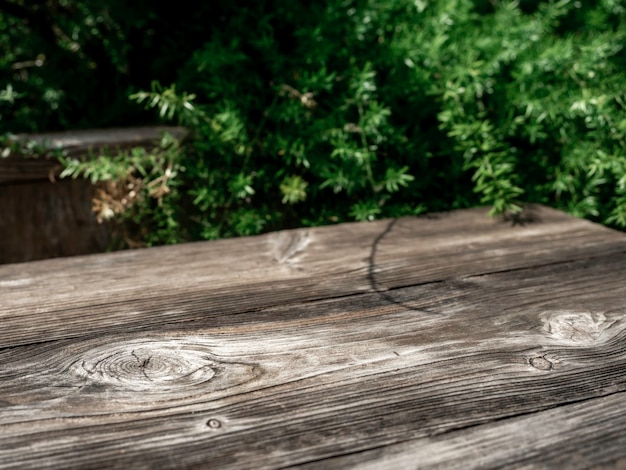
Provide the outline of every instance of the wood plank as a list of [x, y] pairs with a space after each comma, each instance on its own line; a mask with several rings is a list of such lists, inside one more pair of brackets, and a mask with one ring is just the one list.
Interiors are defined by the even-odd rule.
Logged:
[[[622, 447], [625, 413], [619, 405], [626, 390], [626, 253], [616, 253], [579, 260], [459, 277], [381, 292], [278, 306], [241, 313], [201, 314], [183, 324], [146, 318], [143, 332], [137, 326], [125, 333], [93, 334], [89, 331], [79, 339], [52, 340], [41, 334], [46, 343], [9, 347], [0, 352], [0, 460], [10, 467], [87, 467], [96, 465], [123, 468], [139, 463], [146, 467], [174, 468], [212, 465], [217, 468], [269, 468], [337, 460], [338, 465], [360, 465], [375, 455], [376, 449], [391, 446], [383, 461], [407, 463], [412, 450], [397, 443], [456, 452], [448, 461], [467, 463], [477, 452], [460, 437], [466, 430], [469, 441], [509, 432], [502, 440], [511, 444], [529, 418], [536, 415], [535, 427], [545, 416], [568, 422], [571, 430], [588, 418], [592, 424], [578, 432], [580, 459], [593, 465], [626, 459], [626, 445]], [[523, 454], [502, 450], [493, 459], [521, 466], [535, 462], [556, 462], [566, 441], [552, 436], [543, 441], [547, 452]], [[599, 453], [594, 445], [601, 436], [608, 440], [607, 454]], [[33, 321], [54, 326], [59, 318], [29, 316]], [[116, 318], [100, 319], [115, 328]], [[30, 324], [21, 323], [26, 335]], [[533, 441], [521, 443], [528, 450]]]
[[485, 208], [417, 218], [294, 230], [240, 239], [224, 240], [116, 253], [0, 266], [0, 321], [5, 326], [0, 332], [0, 347], [104, 333], [141, 331], [154, 325], [195, 322], [201, 319], [256, 311], [272, 306], [372, 292], [384, 292], [402, 287], [494, 272], [506, 271], [626, 252], [626, 235], [543, 207], [535, 207], [535, 222], [518, 225], [487, 218]]
[[351, 468], [357, 467], [363, 470], [387, 468], [399, 470], [421, 468], [443, 469], [496, 468], [534, 469], [538, 468], [573, 469], [626, 469], [626, 412], [624, 406], [626, 402], [626, 393], [617, 393], [605, 397], [557, 407], [549, 410], [504, 420], [429, 438], [413, 440], [358, 453], [322, 460], [299, 466], [304, 469]]

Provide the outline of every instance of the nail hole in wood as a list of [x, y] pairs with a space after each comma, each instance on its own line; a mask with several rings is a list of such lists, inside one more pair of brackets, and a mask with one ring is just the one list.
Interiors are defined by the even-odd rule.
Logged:
[[217, 429], [221, 428], [222, 424], [219, 420], [215, 419], [209, 419], [207, 422], [207, 426], [212, 429]]

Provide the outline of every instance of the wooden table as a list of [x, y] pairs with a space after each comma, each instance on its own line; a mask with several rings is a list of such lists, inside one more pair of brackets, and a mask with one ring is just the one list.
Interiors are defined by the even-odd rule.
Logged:
[[254, 237], [0, 266], [0, 468], [274, 468], [292, 466], [321, 469], [350, 467], [369, 468], [626, 468], [626, 235], [543, 207], [535, 207], [528, 217], [512, 223], [487, 218], [484, 208], [424, 217], [286, 231]]

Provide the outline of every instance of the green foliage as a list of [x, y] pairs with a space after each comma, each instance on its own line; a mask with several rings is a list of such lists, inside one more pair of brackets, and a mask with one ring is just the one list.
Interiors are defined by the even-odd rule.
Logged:
[[15, 99], [20, 97], [20, 95], [14, 91], [14, 90], [11, 84], [7, 84], [5, 89], [1, 90], [0, 91], [0, 102], [7, 102], [11, 104], [15, 103]]
[[294, 204], [305, 200], [307, 195], [306, 190], [308, 183], [301, 178], [303, 177], [297, 176], [289, 176], [285, 178], [280, 186], [281, 191], [283, 196], [282, 201], [285, 204]]
[[[623, 0], [581, 2], [566, 0], [500, 1], [456, 0], [330, 0], [323, 2], [273, 0], [214, 2], [195, 8], [192, 15], [149, 8], [150, 14], [116, 1], [106, 9], [103, 1], [66, 1], [55, 24], [63, 33], [41, 59], [41, 40], [18, 40], [28, 26], [14, 15], [0, 16], [0, 34], [22, 47], [2, 49], [4, 64], [42, 60], [44, 65], [28, 68], [29, 76], [2, 77], [3, 96], [20, 96], [10, 106], [16, 123], [32, 122], [83, 125], [67, 108], [70, 100], [86, 104], [92, 95], [86, 90], [81, 102], [48, 66], [58, 56], [78, 65], [73, 80], [86, 80], [92, 63], [108, 73], [100, 77], [112, 97], [110, 125], [122, 116], [144, 119], [146, 107], [159, 119], [190, 127], [193, 136], [167, 161], [129, 154], [79, 165], [68, 161], [67, 172], [101, 179], [132, 176], [149, 182], [164, 176], [169, 164], [176, 168], [176, 178], [167, 177], [169, 192], [156, 201], [149, 194], [139, 199], [143, 205], [125, 219], [149, 228], [139, 238], [150, 243], [253, 234], [286, 227], [397, 216], [487, 204], [495, 215], [520, 212], [525, 201], [547, 204], [617, 227], [626, 228], [626, 74], [625, 66], [626, 4]], [[88, 44], [101, 55], [73, 52], [73, 44]], [[158, 18], [165, 18], [177, 28], [166, 30]], [[133, 101], [122, 104], [120, 95], [130, 95]]]
[[186, 170], [180, 165], [181, 155], [180, 143], [168, 134], [164, 134], [158, 147], [149, 151], [142, 148], [135, 148], [130, 151], [112, 155], [107, 153], [84, 160], [58, 156], [64, 168], [60, 176], [73, 178], [82, 177], [89, 178], [91, 182], [98, 185], [93, 208], [100, 221], [115, 219], [119, 225], [118, 236], [124, 238], [116, 241], [120, 245], [150, 245], [166, 243], [177, 243], [185, 239], [184, 230], [180, 222], [181, 212], [180, 208], [179, 177]]
[[140, 92], [130, 95], [130, 99], [135, 101], [140, 104], [144, 102], [147, 109], [158, 108], [158, 114], [161, 119], [172, 120], [177, 119], [179, 124], [189, 126], [199, 125], [201, 119], [206, 119], [202, 112], [196, 109], [192, 103], [196, 97], [194, 94], [188, 94], [184, 93], [180, 97], [176, 92], [176, 84], [172, 85], [168, 88], [163, 88], [158, 81], [153, 81], [151, 92]]

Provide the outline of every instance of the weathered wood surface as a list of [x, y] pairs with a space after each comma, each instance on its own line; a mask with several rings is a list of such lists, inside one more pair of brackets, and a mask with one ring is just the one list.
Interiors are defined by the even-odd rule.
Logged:
[[482, 209], [418, 218], [287, 231], [248, 238], [0, 266], [0, 468], [275, 468], [293, 466], [321, 468], [623, 468], [626, 463], [626, 235], [538, 206], [533, 221], [519, 225], [488, 219]]

